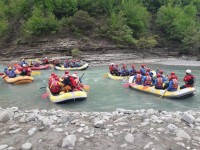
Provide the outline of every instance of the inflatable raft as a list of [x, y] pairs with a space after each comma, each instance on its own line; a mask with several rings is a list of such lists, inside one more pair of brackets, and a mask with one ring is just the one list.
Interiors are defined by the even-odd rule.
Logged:
[[4, 75], [3, 78], [7, 83], [12, 84], [22, 84], [34, 82], [32, 81], [34, 80], [33, 77], [29, 76], [18, 76], [14, 78], [9, 78], [8, 76]]
[[48, 64], [44, 65], [41, 65], [37, 67], [34, 66], [30, 67], [32, 71], [33, 70], [44, 70], [49, 68], [51, 66]]
[[87, 93], [84, 91], [79, 91], [69, 92], [57, 95], [52, 95], [52, 92], [51, 94], [49, 87], [48, 89], [48, 86], [46, 90], [49, 96], [49, 98], [52, 102], [57, 103], [64, 103], [70, 101], [72, 101], [83, 100], [87, 98]]
[[155, 89], [155, 87], [154, 86], [150, 87], [148, 86], [138, 85], [134, 83], [132, 83], [133, 76], [129, 78], [129, 87], [133, 89], [148, 93], [150, 93], [155, 95], [164, 97], [174, 99], [181, 99], [193, 96], [193, 94], [194, 96], [196, 91], [194, 87], [186, 88], [180, 90], [180, 89], [176, 91], [173, 92], [169, 91]]
[[63, 65], [62, 67], [54, 66], [54, 69], [57, 70], [63, 71], [68, 70], [73, 71], [80, 70], [84, 70], [88, 68], [89, 66], [89, 64], [87, 63], [81, 66], [81, 67], [67, 68], [66, 69]]
[[129, 76], [115, 76], [109, 73], [108, 76], [108, 78], [115, 80], [124, 80], [129, 79]]

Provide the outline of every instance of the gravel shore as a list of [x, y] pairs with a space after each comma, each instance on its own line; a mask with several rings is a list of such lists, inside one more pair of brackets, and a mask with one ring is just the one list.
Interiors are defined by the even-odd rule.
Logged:
[[36, 150], [59, 150], [70, 149], [85, 150], [83, 149], [92, 150], [103, 150], [101, 149], [112, 150], [122, 149], [129, 150], [139, 150], [143, 149], [150, 150], [182, 150], [186, 149], [190, 150], [199, 150], [200, 144], [200, 112], [190, 111], [182, 112], [178, 111], [174, 112], [161, 111], [152, 109], [144, 110], [127, 110], [118, 108], [113, 112], [77, 112], [61, 110], [21, 110], [17, 107], [13, 107], [5, 109], [0, 108], [0, 150], [7, 150], [18, 149], [27, 150], [31, 149]]

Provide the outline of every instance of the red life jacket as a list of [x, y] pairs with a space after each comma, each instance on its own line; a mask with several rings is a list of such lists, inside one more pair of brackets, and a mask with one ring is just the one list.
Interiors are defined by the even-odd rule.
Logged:
[[151, 85], [151, 77], [150, 76], [146, 76], [146, 79], [144, 83], [146, 85]]
[[142, 75], [141, 74], [137, 74], [136, 77], [136, 83], [138, 83], [142, 82]]
[[53, 80], [50, 87], [51, 92], [58, 93], [59, 93], [61, 88], [59, 84], [58, 85], [58, 81], [54, 80]]
[[157, 82], [155, 86], [158, 87], [162, 87], [163, 85], [163, 80], [160, 76], [158, 79], [157, 77]]
[[178, 81], [175, 79], [173, 79], [172, 89], [173, 87], [173, 89], [177, 89], [178, 87]]

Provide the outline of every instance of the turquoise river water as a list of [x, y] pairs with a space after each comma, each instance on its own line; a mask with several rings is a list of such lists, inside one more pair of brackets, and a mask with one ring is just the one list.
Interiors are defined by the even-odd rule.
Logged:
[[[80, 111], [113, 111], [117, 108], [122, 108], [135, 110], [136, 109], [145, 109], [152, 108], [160, 110], [166, 110], [170, 111], [179, 110], [199, 110], [200, 106], [200, 83], [199, 81], [200, 67], [191, 67], [175, 66], [153, 65], [146, 65], [154, 70], [158, 67], [164, 70], [164, 74], [173, 71], [177, 73], [179, 78], [180, 84], [181, 86], [183, 83], [182, 79], [185, 74], [185, 70], [189, 68], [196, 77], [196, 95], [190, 98], [185, 99], [181, 100], [174, 100], [157, 97], [153, 95], [147, 94], [127, 88], [123, 88], [124, 81], [115, 81], [107, 78], [103, 78], [103, 75], [108, 72], [108, 66], [98, 67], [94, 67], [90, 66], [87, 70], [81, 71], [77, 71], [80, 77], [84, 72], [84, 75], [82, 79], [84, 83], [90, 86], [90, 90], [88, 93], [88, 98], [83, 101], [79, 101], [71, 102], [64, 104], [55, 104], [47, 99], [42, 99], [41, 97], [44, 92], [45, 94], [45, 88], [41, 89], [39, 88], [47, 86], [47, 81], [51, 73], [54, 72], [61, 76], [64, 72], [60, 71], [56, 71], [52, 69], [48, 70], [41, 71], [41, 75], [35, 75], [33, 83], [21, 85], [16, 85], [8, 84], [2, 79], [0, 79], [0, 106], [4, 108], [9, 107], [16, 106], [22, 109], [51, 109], [53, 108], [58, 109], [62, 109]], [[0, 66], [1, 73], [3, 71], [4, 66]], [[139, 64], [135, 65], [138, 69]], [[74, 73], [71, 70], [70, 73]]]

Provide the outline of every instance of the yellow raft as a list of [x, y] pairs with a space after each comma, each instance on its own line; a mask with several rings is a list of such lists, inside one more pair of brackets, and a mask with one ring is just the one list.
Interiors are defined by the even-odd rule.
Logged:
[[129, 79], [129, 76], [115, 76], [109, 73], [108, 76], [108, 78], [115, 80], [122, 80]]
[[85, 64], [80, 67], [68, 68], [63, 67], [65, 66], [60, 67], [58, 66], [54, 66], [54, 69], [57, 70], [63, 71], [68, 70], [74, 71], [79, 70], [84, 70], [88, 68], [89, 66], [89, 64], [87, 63]]
[[150, 87], [148, 86], [138, 85], [134, 83], [132, 83], [133, 76], [132, 75], [129, 79], [129, 87], [133, 89], [148, 93], [154, 94], [155, 95], [164, 97], [174, 99], [181, 99], [193, 96], [193, 94], [194, 96], [196, 91], [194, 87], [192, 87], [181, 89], [178, 90], [173, 92], [169, 91], [155, 89], [155, 87], [154, 86]]
[[49, 90], [48, 86], [46, 90], [49, 96], [49, 98], [52, 102], [57, 103], [64, 103], [70, 101], [83, 100], [87, 98], [87, 93], [84, 91], [79, 91], [69, 92], [57, 95], [54, 96], [50, 91], [50, 88]]
[[3, 78], [7, 83], [12, 84], [22, 84], [34, 82], [32, 81], [34, 80], [33, 77], [29, 76], [18, 76], [14, 78], [9, 78], [8, 76], [4, 75]]

